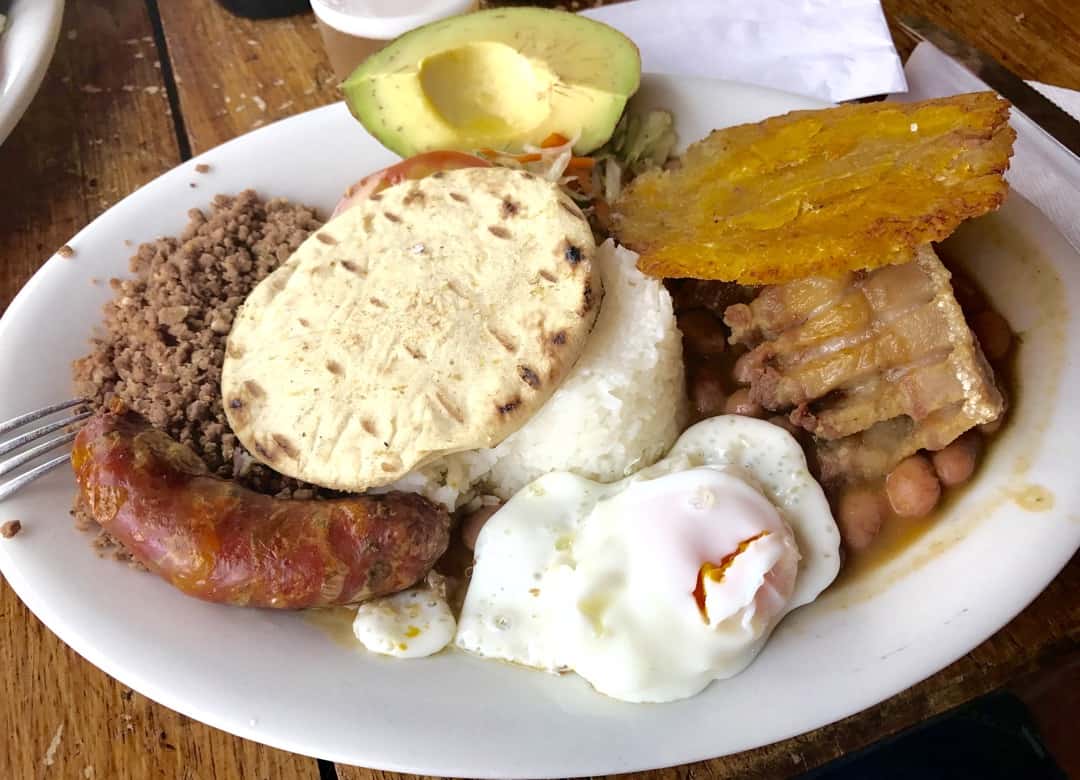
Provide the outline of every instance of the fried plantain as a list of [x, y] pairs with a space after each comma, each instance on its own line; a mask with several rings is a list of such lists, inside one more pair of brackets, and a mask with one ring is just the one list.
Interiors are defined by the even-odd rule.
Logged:
[[679, 169], [646, 173], [636, 178], [617, 203], [614, 226], [618, 240], [641, 254], [640, 270], [655, 277], [711, 279], [751, 284], [777, 284], [813, 275], [829, 275], [911, 261], [920, 245], [946, 238], [962, 221], [998, 208], [1008, 191], [1003, 175], [1009, 164], [1015, 133], [1007, 124], [1010, 103], [990, 91], [912, 103], [881, 102], [793, 112], [757, 123], [717, 130], [688, 149]]

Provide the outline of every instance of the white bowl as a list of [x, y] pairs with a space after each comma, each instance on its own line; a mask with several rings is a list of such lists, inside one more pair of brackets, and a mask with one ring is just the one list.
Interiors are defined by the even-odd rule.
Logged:
[[7, 18], [6, 28], [0, 35], [0, 145], [5, 140], [29, 106], [44, 77], [56, 46], [64, 10], [64, 0], [14, 0]]

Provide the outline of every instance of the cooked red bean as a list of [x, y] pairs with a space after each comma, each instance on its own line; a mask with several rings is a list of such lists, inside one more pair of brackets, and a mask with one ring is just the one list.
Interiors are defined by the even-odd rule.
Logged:
[[710, 356], [723, 353], [726, 347], [726, 339], [722, 324], [711, 312], [705, 309], [693, 309], [680, 314], [678, 318], [678, 326], [683, 335], [683, 343], [688, 351], [704, 356]]
[[869, 546], [880, 530], [884, 519], [884, 498], [879, 490], [867, 487], [856, 487], [845, 490], [838, 503], [837, 520], [842, 539], [848, 548], [854, 551], [862, 550]]
[[746, 386], [751, 383], [751, 366], [752, 362], [750, 356], [752, 352], [746, 352], [735, 361], [733, 369], [733, 374], [735, 381]]
[[501, 508], [501, 504], [494, 504], [481, 507], [464, 518], [461, 528], [461, 538], [464, 545], [470, 550], [474, 550], [478, 535], [488, 520], [493, 515]]
[[972, 325], [980, 345], [988, 360], [994, 362], [1003, 358], [1008, 352], [1011, 346], [1013, 337], [1012, 332], [1006, 320], [997, 312], [990, 310], [986, 310], [975, 316]]
[[713, 371], [704, 368], [694, 372], [690, 381], [689, 395], [693, 405], [699, 417], [704, 418], [715, 416], [722, 414], [725, 408], [726, 394], [722, 378]]
[[915, 455], [904, 460], [889, 473], [886, 479], [886, 492], [889, 503], [895, 513], [902, 517], [922, 517], [929, 514], [937, 504], [941, 494], [941, 485], [929, 460], [921, 455]]
[[759, 418], [764, 415], [764, 411], [761, 405], [751, 400], [749, 388], [742, 388], [732, 393], [729, 397], [725, 405], [725, 413]]
[[932, 460], [934, 468], [941, 483], [946, 487], [950, 487], [961, 484], [970, 478], [975, 469], [981, 442], [979, 435], [973, 431], [969, 431], [941, 450], [932, 454]]

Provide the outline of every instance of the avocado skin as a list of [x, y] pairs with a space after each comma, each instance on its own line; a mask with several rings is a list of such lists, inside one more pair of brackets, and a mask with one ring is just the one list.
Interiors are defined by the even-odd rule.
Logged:
[[[588, 153], [607, 141], [640, 80], [640, 56], [635, 45], [621, 33], [601, 23], [571, 13], [532, 7], [492, 9], [445, 19], [407, 32], [364, 61], [341, 86], [350, 112], [380, 143], [403, 157], [435, 149], [469, 151], [484, 147], [517, 152], [526, 144], [537, 145], [553, 132], [576, 139], [575, 153]], [[535, 65], [540, 62], [542, 72], [553, 80], [547, 92], [549, 111], [532, 126], [506, 126], [500, 131], [477, 132], [448, 121], [424, 88], [421, 69], [426, 59], [449, 50], [475, 48], [488, 44], [504, 44]], [[494, 111], [512, 103], [526, 112], [542, 111], [542, 107], [524, 102], [521, 89], [503, 79], [503, 90], [493, 96]], [[461, 83], [463, 101], [491, 82]], [[444, 104], [455, 96], [440, 96]], [[501, 73], [492, 73], [492, 80], [500, 80]]]

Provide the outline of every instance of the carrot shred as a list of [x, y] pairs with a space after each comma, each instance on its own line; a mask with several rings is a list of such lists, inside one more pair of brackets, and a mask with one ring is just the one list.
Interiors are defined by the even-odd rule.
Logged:
[[567, 166], [568, 169], [576, 168], [587, 169], [592, 169], [596, 164], [596, 159], [589, 157], [572, 157]]
[[603, 198], [594, 198], [592, 204], [597, 221], [601, 226], [606, 228], [610, 225], [611, 217], [611, 211], [609, 203]]
[[553, 133], [546, 138], [540, 144], [541, 148], [548, 148], [560, 146], [565, 144], [570, 140], [559, 133]]

